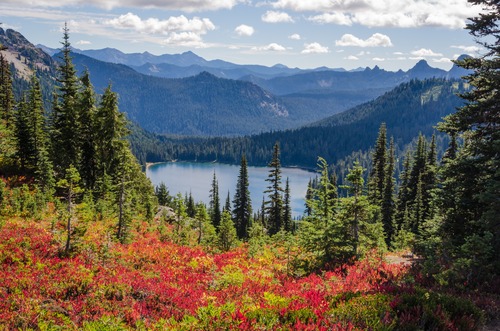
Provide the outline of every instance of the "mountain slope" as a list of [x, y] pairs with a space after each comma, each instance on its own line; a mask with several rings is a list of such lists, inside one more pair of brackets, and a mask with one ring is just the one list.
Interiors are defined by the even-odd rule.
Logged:
[[423, 81], [414, 80], [401, 85], [373, 101], [369, 102], [306, 127], [300, 129], [266, 133], [248, 137], [233, 138], [191, 139], [173, 139], [161, 138], [164, 146], [175, 159], [184, 160], [213, 161], [236, 163], [244, 152], [250, 165], [265, 165], [269, 160], [274, 142], [279, 141], [281, 145], [281, 160], [283, 165], [315, 168], [318, 155], [324, 157], [330, 164], [348, 156], [354, 151], [366, 152], [371, 148], [376, 138], [379, 126], [382, 122], [386, 123], [389, 136], [393, 136], [400, 149], [409, 143], [420, 133], [429, 136], [435, 131], [433, 127], [444, 117], [464, 102], [455, 94], [465, 90], [465, 84], [459, 81], [452, 82], [441, 79], [431, 79]]
[[333, 71], [323, 71], [303, 73], [291, 76], [273, 78], [268, 80], [253, 76], [242, 77], [243, 80], [250, 81], [268, 90], [277, 95], [284, 95], [308, 91], [324, 90], [333, 91], [360, 91], [375, 88], [384, 88], [389, 89], [412, 79], [437, 78], [446, 77], [447, 72], [443, 70], [430, 67], [426, 61], [422, 60], [416, 64], [416, 66], [406, 72], [401, 71], [393, 72], [384, 70], [376, 66], [372, 69], [368, 68], [362, 71], [349, 72]]
[[23, 35], [16, 31], [11, 29], [4, 30], [0, 27], [0, 43], [6, 47], [6, 50], [1, 51], [2, 56], [11, 64], [11, 70], [13, 81], [13, 89], [16, 100], [20, 99], [23, 92], [27, 90], [32, 76], [35, 72], [39, 79], [42, 88], [43, 98], [46, 107], [49, 107], [52, 93], [55, 82], [56, 65], [54, 60], [46, 53], [29, 42]]
[[281, 101], [256, 85], [246, 82], [218, 78], [208, 73], [202, 73], [193, 77], [178, 79], [165, 79], [143, 75], [124, 65], [105, 63], [80, 54], [73, 54], [73, 60], [79, 72], [88, 67], [92, 81], [97, 91], [101, 91], [111, 82], [113, 90], [119, 94], [120, 109], [128, 114], [128, 117], [149, 131], [160, 133], [191, 135], [232, 135], [256, 133], [294, 125], [289, 119], [287, 109]]

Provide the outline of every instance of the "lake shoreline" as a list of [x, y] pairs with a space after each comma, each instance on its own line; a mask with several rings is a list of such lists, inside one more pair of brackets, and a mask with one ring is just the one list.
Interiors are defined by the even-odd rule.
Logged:
[[[230, 201], [234, 194], [239, 174], [240, 165], [209, 162], [190, 162], [180, 161], [176, 162], [165, 162], [151, 163], [146, 170], [146, 175], [151, 181], [153, 185], [165, 184], [172, 195], [179, 193], [183, 195], [192, 195], [197, 202], [209, 203], [211, 187], [215, 172], [218, 183], [221, 201], [224, 201], [229, 193]], [[288, 177], [289, 179], [291, 197], [292, 213], [294, 218], [302, 217], [305, 207], [305, 200], [308, 184], [317, 174], [313, 172], [296, 167], [282, 167], [282, 184], [283, 188]], [[261, 207], [262, 200], [268, 198], [264, 192], [268, 189], [268, 184], [269, 167], [262, 167], [248, 166], [249, 186], [253, 210], [258, 211]]]
[[[161, 164], [178, 163], [187, 163], [208, 164], [219, 164], [233, 166], [239, 166], [240, 164], [227, 163], [215, 161], [183, 161], [173, 160], [171, 161], [149, 162], [145, 162], [145, 168], [147, 169], [153, 166]], [[283, 166], [280, 168], [285, 169], [297, 169], [313, 173], [318, 173], [316, 169], [294, 165], [290, 166]], [[266, 168], [269, 166], [265, 165], [258, 165], [246, 164], [249, 166], [260, 168]]]

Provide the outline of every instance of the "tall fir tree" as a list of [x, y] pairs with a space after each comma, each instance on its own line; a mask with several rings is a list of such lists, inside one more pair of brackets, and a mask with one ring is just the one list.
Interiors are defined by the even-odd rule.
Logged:
[[28, 167], [30, 167], [30, 160], [34, 152], [30, 135], [30, 114], [29, 103], [26, 94], [23, 94], [22, 99], [18, 102], [15, 117], [16, 121], [15, 130], [15, 134], [17, 150], [17, 158], [20, 163], [21, 171], [25, 173]]
[[382, 200], [381, 206], [382, 222], [384, 227], [384, 231], [386, 235], [386, 244], [390, 247], [391, 241], [394, 237], [395, 233], [395, 219], [394, 219], [396, 208], [394, 192], [395, 192], [395, 180], [394, 176], [395, 166], [395, 152], [394, 141], [392, 137], [391, 137], [389, 150], [387, 152], [386, 161], [384, 182]]
[[228, 193], [226, 198], [225, 205], [223, 209], [223, 211], [225, 210], [230, 211], [232, 210], [231, 206], [231, 202], [230, 193], [228, 189]]
[[86, 189], [93, 190], [96, 180], [96, 171], [98, 162], [97, 155], [97, 138], [98, 129], [96, 125], [96, 112], [97, 114], [95, 92], [90, 80], [90, 73], [86, 70], [81, 79], [82, 85], [82, 89], [79, 95], [78, 102], [78, 107], [79, 117], [81, 125], [80, 129], [81, 149], [81, 158], [79, 166], [79, 171], [81, 175], [83, 184]]
[[266, 180], [269, 184], [264, 193], [268, 195], [268, 199], [266, 202], [266, 211], [268, 222], [268, 231], [270, 235], [273, 235], [280, 231], [283, 226], [283, 196], [282, 198], [283, 189], [281, 185], [281, 172], [280, 153], [279, 144], [277, 141], [274, 146], [272, 159], [268, 165], [270, 169]]
[[13, 104], [14, 100], [12, 89], [12, 80], [8, 61], [7, 61], [4, 56], [0, 51], [0, 167], [3, 167], [14, 162], [16, 151], [14, 108]]
[[311, 206], [306, 202], [313, 199], [313, 193], [312, 180], [310, 179], [307, 187], [305, 199], [305, 208], [304, 212], [305, 216], [310, 216], [312, 212]]
[[32, 78], [28, 104], [29, 112], [28, 123], [29, 127], [31, 151], [32, 155], [29, 156], [30, 165], [33, 169], [33, 173], [35, 176], [35, 180], [46, 192], [50, 192], [54, 187], [54, 181], [53, 166], [49, 156], [49, 151], [50, 147], [48, 142], [46, 118], [43, 104], [41, 86], [35, 73]]
[[422, 195], [423, 205], [423, 217], [424, 221], [432, 219], [436, 215], [435, 200], [436, 200], [435, 196], [438, 183], [437, 172], [438, 172], [437, 155], [437, 151], [436, 138], [433, 134], [429, 148], [427, 153], [425, 170], [422, 175], [423, 189]]
[[318, 167], [320, 171], [320, 178], [317, 187], [314, 191], [313, 198], [307, 201], [307, 203], [310, 209], [315, 211], [314, 212], [313, 216], [321, 219], [326, 223], [335, 216], [336, 209], [335, 211], [337, 196], [336, 198], [337, 187], [333, 185], [329, 175], [328, 165], [325, 159], [318, 157]]
[[97, 138], [99, 142], [98, 149], [99, 163], [98, 161], [99, 177], [105, 174], [109, 174], [113, 175], [119, 162], [119, 156], [123, 149], [129, 148], [128, 142], [124, 139], [129, 132], [127, 125], [127, 121], [124, 114], [119, 111], [118, 106], [118, 97], [116, 93], [111, 91], [111, 86], [108, 86], [105, 90], [96, 114], [97, 128]]
[[0, 120], [3, 120], [7, 128], [13, 131], [14, 121], [14, 96], [12, 88], [12, 78], [10, 68], [10, 64], [0, 51]]
[[385, 123], [382, 123], [379, 129], [378, 137], [376, 143], [375, 149], [372, 155], [372, 167], [369, 175], [368, 186], [368, 191], [369, 197], [372, 203], [380, 204], [383, 199], [383, 190], [385, 182], [386, 158], [387, 150], [386, 146], [387, 142], [387, 138], [386, 127]]
[[455, 270], [462, 269], [462, 275], [474, 274], [475, 282], [484, 282], [500, 275], [500, 205], [499, 201], [500, 189], [500, 95], [498, 88], [500, 84], [500, 33], [498, 27], [500, 23], [500, 2], [491, 0], [468, 0], [471, 4], [482, 7], [481, 14], [470, 19], [466, 28], [486, 52], [480, 58], [469, 58], [456, 62], [460, 66], [473, 72], [465, 78], [472, 88], [461, 96], [467, 103], [456, 112], [446, 117], [440, 128], [448, 134], [462, 138], [464, 143], [454, 158], [447, 158], [442, 175], [444, 180], [442, 198], [443, 224], [443, 238], [449, 249], [448, 254], [456, 266]]
[[308, 268], [320, 269], [332, 263], [343, 262], [351, 256], [352, 250], [352, 241], [348, 236], [349, 229], [347, 225], [335, 217], [336, 213], [335, 207], [337, 202], [337, 198], [332, 198], [332, 191], [337, 189], [331, 183], [328, 171], [328, 164], [321, 156], [318, 160], [318, 164], [320, 175], [318, 183], [314, 188], [312, 182], [310, 186], [311, 190], [310, 197], [306, 200], [306, 204], [310, 211], [310, 215], [306, 216], [300, 223], [299, 228], [299, 237], [302, 247], [313, 256], [313, 265]]
[[396, 211], [395, 220], [396, 226], [395, 231], [397, 232], [401, 230], [409, 230], [409, 221], [407, 216], [409, 207], [410, 197], [409, 181], [411, 168], [411, 155], [409, 150], [406, 154], [403, 164], [403, 170], [400, 177], [400, 183], [398, 191], [396, 207]]
[[213, 225], [216, 229], [218, 229], [221, 221], [221, 210], [220, 205], [219, 188], [217, 179], [215, 171], [214, 172], [210, 191], [210, 195], [209, 208], [210, 219]]
[[65, 23], [62, 45], [62, 56], [60, 65], [58, 67], [58, 75], [57, 80], [59, 87], [52, 111], [51, 141], [52, 143], [52, 158], [54, 162], [54, 167], [57, 173], [63, 174], [65, 170], [69, 168], [71, 164], [75, 165], [79, 164], [80, 151], [79, 122], [77, 105], [78, 101], [78, 81], [75, 68], [71, 56], [71, 45], [69, 41], [69, 29]]
[[249, 188], [249, 181], [247, 163], [245, 155], [243, 153], [241, 160], [240, 167], [235, 194], [233, 201], [233, 219], [236, 227], [238, 238], [243, 239], [248, 239], [248, 231], [251, 225], [252, 209]]
[[160, 182], [160, 183], [155, 189], [155, 194], [157, 198], [159, 206], [167, 206], [171, 204], [172, 197], [170, 195], [167, 187], [165, 183], [164, 182]]
[[356, 161], [350, 171], [346, 177], [347, 182], [351, 184], [345, 186], [348, 190], [349, 194], [353, 197], [353, 202], [351, 227], [351, 231], [353, 239], [353, 252], [355, 256], [358, 256], [358, 249], [360, 226], [360, 218], [361, 214], [360, 205], [360, 200], [363, 193], [364, 182], [363, 175], [364, 170], [362, 166]]
[[285, 184], [284, 199], [283, 216], [284, 230], [287, 232], [292, 232], [295, 230], [293, 224], [292, 214], [291, 199], [291, 193], [290, 188], [289, 179], [287, 176]]

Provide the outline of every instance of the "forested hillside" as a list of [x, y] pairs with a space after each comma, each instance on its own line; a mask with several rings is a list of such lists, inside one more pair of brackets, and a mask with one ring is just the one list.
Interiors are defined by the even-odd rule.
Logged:
[[[241, 154], [245, 153], [250, 165], [265, 165], [271, 154], [271, 148], [275, 141], [280, 142], [282, 151], [282, 165], [315, 168], [317, 156], [321, 156], [333, 163], [346, 157], [357, 151], [365, 152], [369, 150], [381, 123], [386, 122], [389, 137], [393, 136], [400, 158], [406, 145], [412, 142], [419, 133], [429, 137], [436, 131], [435, 127], [441, 118], [451, 113], [464, 102], [456, 95], [467, 90], [467, 84], [460, 81], [451, 81], [440, 79], [431, 79], [423, 81], [414, 80], [401, 85], [373, 101], [369, 102], [305, 127], [294, 130], [270, 132], [251, 136], [231, 138], [172, 138], [160, 137], [164, 157], [168, 155], [170, 160], [182, 160], [213, 161], [232, 163], [238, 163]], [[137, 152], [140, 160], [147, 160], [145, 151]]]
[[[464, 59], [456, 63], [470, 72], [461, 82], [439, 79], [411, 80], [373, 101], [305, 128], [233, 139], [161, 138], [170, 157], [231, 158], [239, 152], [239, 170], [234, 197], [220, 193], [217, 173], [212, 173], [209, 204], [198, 203], [191, 194], [171, 196], [166, 182], [153, 188], [132, 153], [126, 137], [132, 127], [134, 143], [153, 143], [157, 138], [128, 123], [110, 83], [104, 90], [95, 90], [87, 70], [78, 75], [72, 60], [68, 26], [64, 25], [61, 58], [56, 70], [51, 103], [46, 101], [35, 68], [38, 62], [12, 56], [20, 49], [0, 43], [0, 330], [289, 330], [386, 331], [397, 330], [476, 331], [496, 328], [500, 310], [500, 150], [499, 40], [500, 4], [495, 1], [470, 0], [485, 10], [466, 26], [486, 51], [482, 57]], [[281, 171], [285, 160], [293, 157], [306, 163], [306, 149], [312, 152], [318, 176], [308, 184], [303, 217], [292, 220], [290, 184]], [[249, 157], [265, 159], [268, 166], [262, 206], [252, 210], [248, 171]], [[408, 147], [398, 174], [398, 146], [414, 139], [415, 143]], [[446, 150], [441, 155], [438, 150], [440, 135], [431, 135], [434, 128], [447, 136]], [[340, 149], [347, 155], [360, 148], [351, 163], [338, 162]], [[15, 96], [14, 79], [24, 79], [27, 89]], [[142, 153], [160, 156], [166, 152], [143, 145]]]

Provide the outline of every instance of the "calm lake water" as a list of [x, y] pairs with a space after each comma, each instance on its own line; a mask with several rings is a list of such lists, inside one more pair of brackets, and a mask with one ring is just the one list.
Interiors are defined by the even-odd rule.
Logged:
[[[191, 192], [195, 201], [202, 201], [207, 204], [209, 203], [209, 193], [211, 186], [214, 170], [218, 181], [221, 205], [222, 207], [225, 203], [229, 191], [231, 202], [234, 196], [240, 166], [215, 163], [206, 163], [174, 162], [172, 163], [161, 163], [152, 165], [147, 168], [146, 173], [155, 187], [163, 181], [167, 186], [171, 196], [175, 195], [179, 192], [183, 194]], [[290, 186], [293, 217], [298, 217], [303, 215], [307, 186], [310, 179], [316, 176], [315, 173], [295, 168], [282, 168], [282, 186], [284, 189], [287, 176], [290, 182]], [[249, 189], [254, 211], [259, 210], [261, 206], [265, 190], [268, 184], [266, 180], [270, 169], [266, 167], [252, 167], [248, 166], [249, 180]]]

